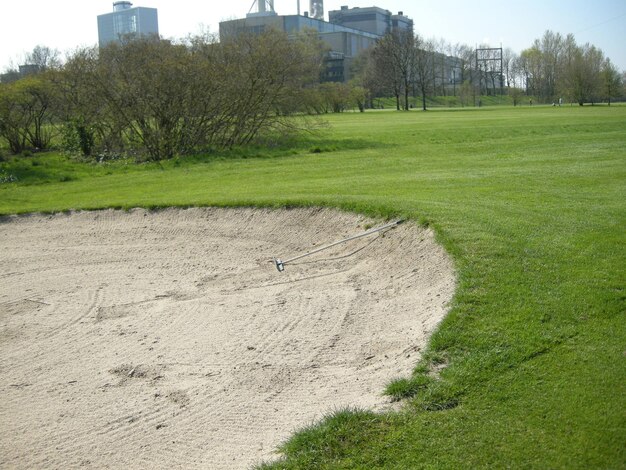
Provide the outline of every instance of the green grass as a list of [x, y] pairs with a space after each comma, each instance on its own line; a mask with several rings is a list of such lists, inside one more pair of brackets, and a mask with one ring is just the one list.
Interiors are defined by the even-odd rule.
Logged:
[[[514, 106], [513, 97], [509, 95], [471, 95], [465, 99], [465, 104], [459, 95], [460, 91], [460, 86], [456, 91], [456, 95], [452, 95], [427, 97], [427, 108], [455, 108], [474, 107], [478, 105], [479, 101], [483, 107], [496, 106]], [[396, 109], [396, 102], [395, 98], [376, 98], [372, 101], [375, 108], [382, 106], [386, 109]], [[536, 97], [524, 96], [519, 101], [517, 106], [528, 106], [531, 98], [535, 104], [539, 103]], [[415, 109], [421, 109], [422, 103], [420, 97], [410, 97], [410, 104]]]
[[[139, 206], [247, 205], [262, 206], [326, 205], [377, 215], [409, 218], [432, 226], [455, 261], [460, 283], [450, 313], [438, 329], [415, 373], [389, 385], [387, 393], [408, 398], [404, 412], [381, 415], [355, 410], [340, 411], [296, 435], [282, 447], [287, 458], [272, 468], [626, 468], [626, 107], [537, 107], [491, 108], [402, 113], [384, 111], [328, 116], [331, 127], [298, 142], [295, 148], [251, 149], [230, 160], [213, 155], [159, 165], [77, 164], [55, 155], [37, 156], [39, 164], [21, 170], [18, 182], [0, 184], [0, 214]], [[17, 161], [0, 163], [0, 173], [17, 172]], [[428, 372], [444, 365], [437, 378]]]

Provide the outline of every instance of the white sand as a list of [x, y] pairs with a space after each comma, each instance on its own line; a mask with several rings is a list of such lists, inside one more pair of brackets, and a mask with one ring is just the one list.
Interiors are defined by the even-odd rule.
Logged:
[[280, 274], [269, 260], [274, 256], [287, 258], [365, 230], [368, 224], [383, 224], [353, 214], [317, 209], [272, 211], [203, 209], [148, 211], [136, 209], [129, 212], [110, 211], [0, 218], [0, 468], [63, 468], [81, 466], [96, 468], [245, 468], [261, 460], [275, 458], [274, 448], [298, 429], [341, 407], [354, 406], [381, 411], [390, 401], [381, 395], [386, 383], [396, 377], [409, 375], [428, 337], [444, 315], [455, 286], [452, 264], [431, 233], [408, 222], [384, 234], [354, 241], [290, 265]]

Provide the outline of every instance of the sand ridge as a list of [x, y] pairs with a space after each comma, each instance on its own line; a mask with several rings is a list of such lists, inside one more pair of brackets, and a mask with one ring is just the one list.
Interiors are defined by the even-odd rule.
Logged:
[[430, 334], [444, 315], [455, 288], [453, 264], [430, 232], [408, 222], [385, 233], [356, 240], [291, 264], [280, 274], [270, 260], [274, 255], [285, 259], [385, 222], [324, 208], [282, 210], [193, 208], [185, 209], [78, 212], [1, 218], [0, 223], [0, 440], [0, 468], [52, 468], [82, 466], [94, 468], [244, 468], [275, 456], [275, 447], [294, 432], [335, 409], [350, 406], [381, 410], [390, 402], [380, 394], [388, 380], [409, 374]]

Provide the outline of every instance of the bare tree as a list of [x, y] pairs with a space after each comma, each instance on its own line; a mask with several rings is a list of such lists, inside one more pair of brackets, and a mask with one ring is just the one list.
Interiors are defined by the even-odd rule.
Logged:
[[587, 44], [575, 49], [573, 57], [565, 69], [565, 75], [563, 79], [564, 84], [563, 88], [571, 99], [583, 106], [585, 102], [595, 102], [601, 93], [601, 71], [604, 58], [602, 51], [591, 45]]
[[29, 76], [8, 84], [1, 85], [0, 92], [0, 133], [8, 142], [12, 152], [18, 153], [28, 147], [39, 150], [45, 149], [49, 147], [55, 127], [52, 112], [54, 90], [49, 79], [40, 74], [36, 76]]
[[402, 78], [400, 72], [395, 66], [392, 56], [392, 51], [395, 46], [391, 35], [387, 35], [380, 40], [373, 49], [371, 56], [373, 63], [371, 78], [371, 82], [376, 82], [383, 90], [387, 89], [392, 93], [396, 101], [396, 109], [400, 111], [400, 97], [402, 90]]
[[602, 88], [602, 96], [608, 101], [608, 105], [611, 106], [611, 99], [622, 96], [623, 90], [622, 76], [617, 69], [612, 63], [609, 58], [606, 58], [602, 64], [601, 74]]
[[49, 48], [48, 46], [37, 45], [30, 53], [25, 56], [25, 64], [33, 65], [37, 67], [39, 71], [44, 71], [50, 69], [58, 69], [61, 65], [60, 55], [58, 50]]
[[[248, 144], [262, 132], [289, 131], [294, 129], [294, 121], [286, 119], [286, 115], [299, 109], [303, 88], [318, 82], [322, 55], [316, 47], [317, 35], [290, 40], [285, 33], [270, 31], [256, 36], [242, 34], [218, 44], [208, 37], [195, 37], [179, 43], [154, 37], [129, 39], [121, 44], [113, 43], [103, 49], [87, 51], [77, 54], [69, 60], [60, 83], [63, 95], [67, 97], [66, 119], [72, 123], [76, 134], [85, 136], [84, 144], [90, 144], [90, 131], [95, 145], [121, 152], [130, 147], [153, 161], [190, 153], [206, 147], [230, 147]], [[91, 145], [80, 145], [84, 154]]]
[[[392, 90], [395, 97], [397, 110], [404, 109], [409, 110], [409, 98], [414, 60], [414, 39], [413, 35], [410, 31], [402, 30], [395, 30], [388, 33], [379, 40], [372, 53], [372, 57], [377, 76]], [[403, 100], [402, 105], [400, 99], [403, 95]]]
[[433, 70], [435, 66], [435, 47], [432, 41], [427, 41], [417, 33], [414, 37], [414, 63], [413, 74], [417, 90], [418, 90], [422, 101], [422, 110], [426, 111], [427, 107], [426, 102], [427, 97], [434, 87]]
[[190, 82], [197, 73], [185, 47], [156, 39], [148, 38], [140, 38], [121, 45], [114, 43], [101, 50], [95, 69], [90, 77], [90, 81], [101, 96], [108, 109], [108, 116], [116, 121], [116, 127], [124, 129], [129, 142], [137, 143], [137, 148], [144, 147], [150, 158], [156, 160], [172, 157], [177, 151], [185, 151], [185, 144], [189, 143], [189, 127], [184, 126], [185, 117], [194, 99], [190, 92]]
[[226, 94], [236, 99], [232, 106], [230, 134], [222, 143], [228, 146], [247, 144], [264, 129], [285, 129], [291, 126], [291, 122], [283, 118], [300, 93], [302, 88], [319, 80], [319, 57], [316, 47], [303, 47], [301, 43], [290, 41], [285, 33], [270, 32], [255, 36], [240, 35], [234, 40], [220, 45], [225, 54], [223, 63], [238, 79], [228, 81]]
[[461, 83], [465, 82], [467, 80], [472, 80], [472, 66], [473, 62], [474, 50], [470, 46], [466, 45], [458, 45], [454, 46], [455, 56], [461, 59], [461, 75], [460, 79]]
[[516, 87], [516, 78], [517, 78], [515, 65], [518, 57], [516, 53], [510, 48], [505, 48], [503, 51], [503, 73], [507, 88]]
[[561, 62], [561, 57], [564, 51], [564, 38], [558, 33], [554, 33], [548, 29], [544, 34], [541, 40], [535, 41], [536, 47], [541, 51], [542, 61], [542, 70], [541, 97], [546, 101], [554, 101], [556, 97], [559, 74], [559, 65]]
[[84, 156], [91, 156], [93, 152], [97, 150], [104, 154], [121, 152], [124, 146], [122, 135], [124, 126], [120, 122], [106, 98], [100, 90], [100, 82], [98, 73], [99, 57], [99, 50], [94, 47], [78, 49], [69, 57], [62, 70], [53, 76], [59, 99], [55, 107], [55, 112], [59, 120], [64, 123], [64, 149], [73, 152], [79, 152]]
[[41, 76], [28, 77], [17, 83], [21, 88], [25, 98], [22, 103], [24, 110], [29, 117], [30, 125], [26, 127], [26, 132], [28, 141], [34, 149], [43, 150], [49, 147], [56, 127], [53, 117], [53, 107], [55, 99], [55, 90], [47, 77]]
[[27, 135], [25, 130], [29, 124], [28, 118], [24, 112], [21, 103], [22, 97], [12, 82], [11, 84], [0, 84], [0, 137], [3, 137], [7, 142], [11, 151], [16, 154], [22, 152], [26, 147], [27, 139]]
[[532, 47], [525, 50], [520, 54], [520, 61], [519, 63], [520, 69], [524, 77], [527, 95], [538, 96], [540, 93], [542, 78], [542, 61], [541, 52], [536, 47]]
[[356, 77], [359, 77], [361, 85], [368, 90], [369, 102], [370, 107], [374, 108], [375, 106], [373, 101], [374, 97], [396, 96], [396, 101], [397, 109], [399, 109], [399, 94], [395, 93], [394, 85], [395, 81], [390, 84], [389, 76], [385, 72], [385, 68], [380, 65], [385, 64], [384, 57], [378, 47], [374, 47], [369, 49], [362, 51], [355, 64]]
[[448, 59], [448, 53], [451, 47], [442, 37], [438, 39], [432, 39], [433, 48], [436, 54], [434, 59], [433, 70], [434, 87], [436, 88], [436, 93], [446, 97], [447, 92], [446, 91], [449, 79], [447, 79], [449, 66]]

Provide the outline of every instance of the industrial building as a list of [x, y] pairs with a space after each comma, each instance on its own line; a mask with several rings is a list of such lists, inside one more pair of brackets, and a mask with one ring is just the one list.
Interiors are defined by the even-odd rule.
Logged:
[[158, 35], [158, 16], [157, 9], [153, 8], [139, 7], [133, 7], [131, 2], [127, 1], [118, 1], [113, 4], [113, 12], [97, 16], [98, 28], [99, 46], [103, 47], [112, 42], [120, 42], [124, 37], [131, 36], [137, 36]]
[[329, 11], [330, 22], [323, 19], [323, 0], [310, 0], [309, 10], [300, 15], [300, 4], [298, 0], [298, 13], [294, 15], [279, 15], [275, 12], [273, 0], [256, 0], [257, 11], [250, 13], [244, 18], [221, 22], [219, 28], [221, 40], [243, 33], [261, 34], [265, 31], [272, 30], [282, 31], [292, 35], [305, 31], [317, 31], [320, 37], [330, 48], [326, 63], [326, 70], [322, 80], [343, 82], [350, 80], [350, 63], [362, 51], [374, 45], [384, 34], [395, 29], [413, 29], [413, 22], [400, 12], [396, 15], [377, 7], [349, 9], [346, 5], [337, 11]]

